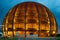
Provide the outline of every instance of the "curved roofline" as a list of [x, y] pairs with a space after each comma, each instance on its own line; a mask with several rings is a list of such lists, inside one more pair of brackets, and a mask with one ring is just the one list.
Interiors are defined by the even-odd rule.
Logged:
[[[18, 5], [25, 3], [33, 3], [32, 2], [33, 1], [29, 2], [31, 1], [27, 2], [23, 2], [16, 5], [11, 8], [7, 13], [3, 20], [2, 25], [4, 23], [4, 19], [6, 19], [9, 12], [11, 10]], [[39, 4], [44, 7], [48, 9], [54, 17], [56, 22], [56, 24], [58, 24], [57, 23], [56, 19], [54, 15], [48, 8], [49, 7], [46, 7], [46, 6], [42, 4], [37, 2], [33, 2], [34, 4], [35, 3]], [[58, 27], [56, 27], [57, 29], [58, 32]], [[55, 25], [57, 26], [59, 25], [57, 25]]]
[[3, 25], [4, 20], [7, 16], [10, 10], [17, 6], [18, 5], [22, 4], [23, 3], [33, 3], [31, 2], [39, 4], [47, 8], [46, 6], [40, 3], [31, 1], [26, 1], [28, 2], [23, 2], [18, 4], [14, 6], [10, 9], [9, 10], [6, 15], [6, 17], [5, 15], [2, 23]]

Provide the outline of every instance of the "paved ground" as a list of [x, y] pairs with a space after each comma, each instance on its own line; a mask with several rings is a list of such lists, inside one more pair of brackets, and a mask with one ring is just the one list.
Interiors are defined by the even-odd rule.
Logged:
[[48, 38], [50, 37], [44, 38], [20, 38], [16, 37], [14, 38], [0, 38], [0, 40], [60, 40], [60, 37], [55, 37], [57, 38], [53, 37]]
[[18, 40], [55, 40], [55, 38], [18, 38]]

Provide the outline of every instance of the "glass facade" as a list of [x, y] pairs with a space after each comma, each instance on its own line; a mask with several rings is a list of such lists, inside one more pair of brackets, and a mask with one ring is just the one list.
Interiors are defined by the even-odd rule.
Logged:
[[57, 25], [56, 20], [54, 16], [50, 11], [48, 8], [41, 4], [33, 2], [25, 2], [17, 5], [8, 12], [3, 21], [3, 24], [1, 24], [5, 26], [2, 26], [3, 36], [6, 37], [12, 37], [16, 36], [23, 37], [28, 37], [32, 36], [35, 37], [33, 36], [38, 37], [50, 37], [54, 36], [55, 38], [57, 31]]

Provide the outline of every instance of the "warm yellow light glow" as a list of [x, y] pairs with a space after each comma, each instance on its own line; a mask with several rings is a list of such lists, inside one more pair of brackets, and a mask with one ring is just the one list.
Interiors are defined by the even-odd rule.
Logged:
[[3, 32], [3, 36], [6, 36], [5, 32]]
[[4, 30], [4, 25], [3, 27], [3, 32]]
[[45, 27], [43, 26], [46, 26], [41, 24], [40, 27], [41, 25], [40, 30], [45, 30]]
[[9, 31], [8, 34], [8, 36], [12, 36], [12, 31]]
[[7, 31], [7, 26], [6, 29]]
[[50, 34], [47, 35], [50, 36]]
[[49, 33], [49, 31], [46, 32]]
[[48, 24], [50, 24], [50, 21], [48, 21]]
[[13, 27], [14, 30], [17, 28]]
[[53, 31], [53, 34], [55, 34], [55, 31]]
[[16, 22], [15, 18], [14, 21], [15, 22]]
[[17, 16], [17, 13], [14, 15]]

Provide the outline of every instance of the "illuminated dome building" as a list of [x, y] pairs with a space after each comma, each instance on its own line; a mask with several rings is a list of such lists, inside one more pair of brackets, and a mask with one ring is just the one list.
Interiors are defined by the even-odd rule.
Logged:
[[5, 26], [2, 26], [3, 36], [6, 37], [14, 37], [18, 35], [20, 37], [31, 37], [29, 36], [35, 37], [33, 36], [38, 37], [55, 37], [57, 33], [57, 24], [54, 16], [50, 11], [48, 8], [41, 4], [33, 2], [24, 2], [22, 3], [17, 5], [9, 11], [7, 15], [5, 17], [3, 21], [3, 24], [1, 24]]

